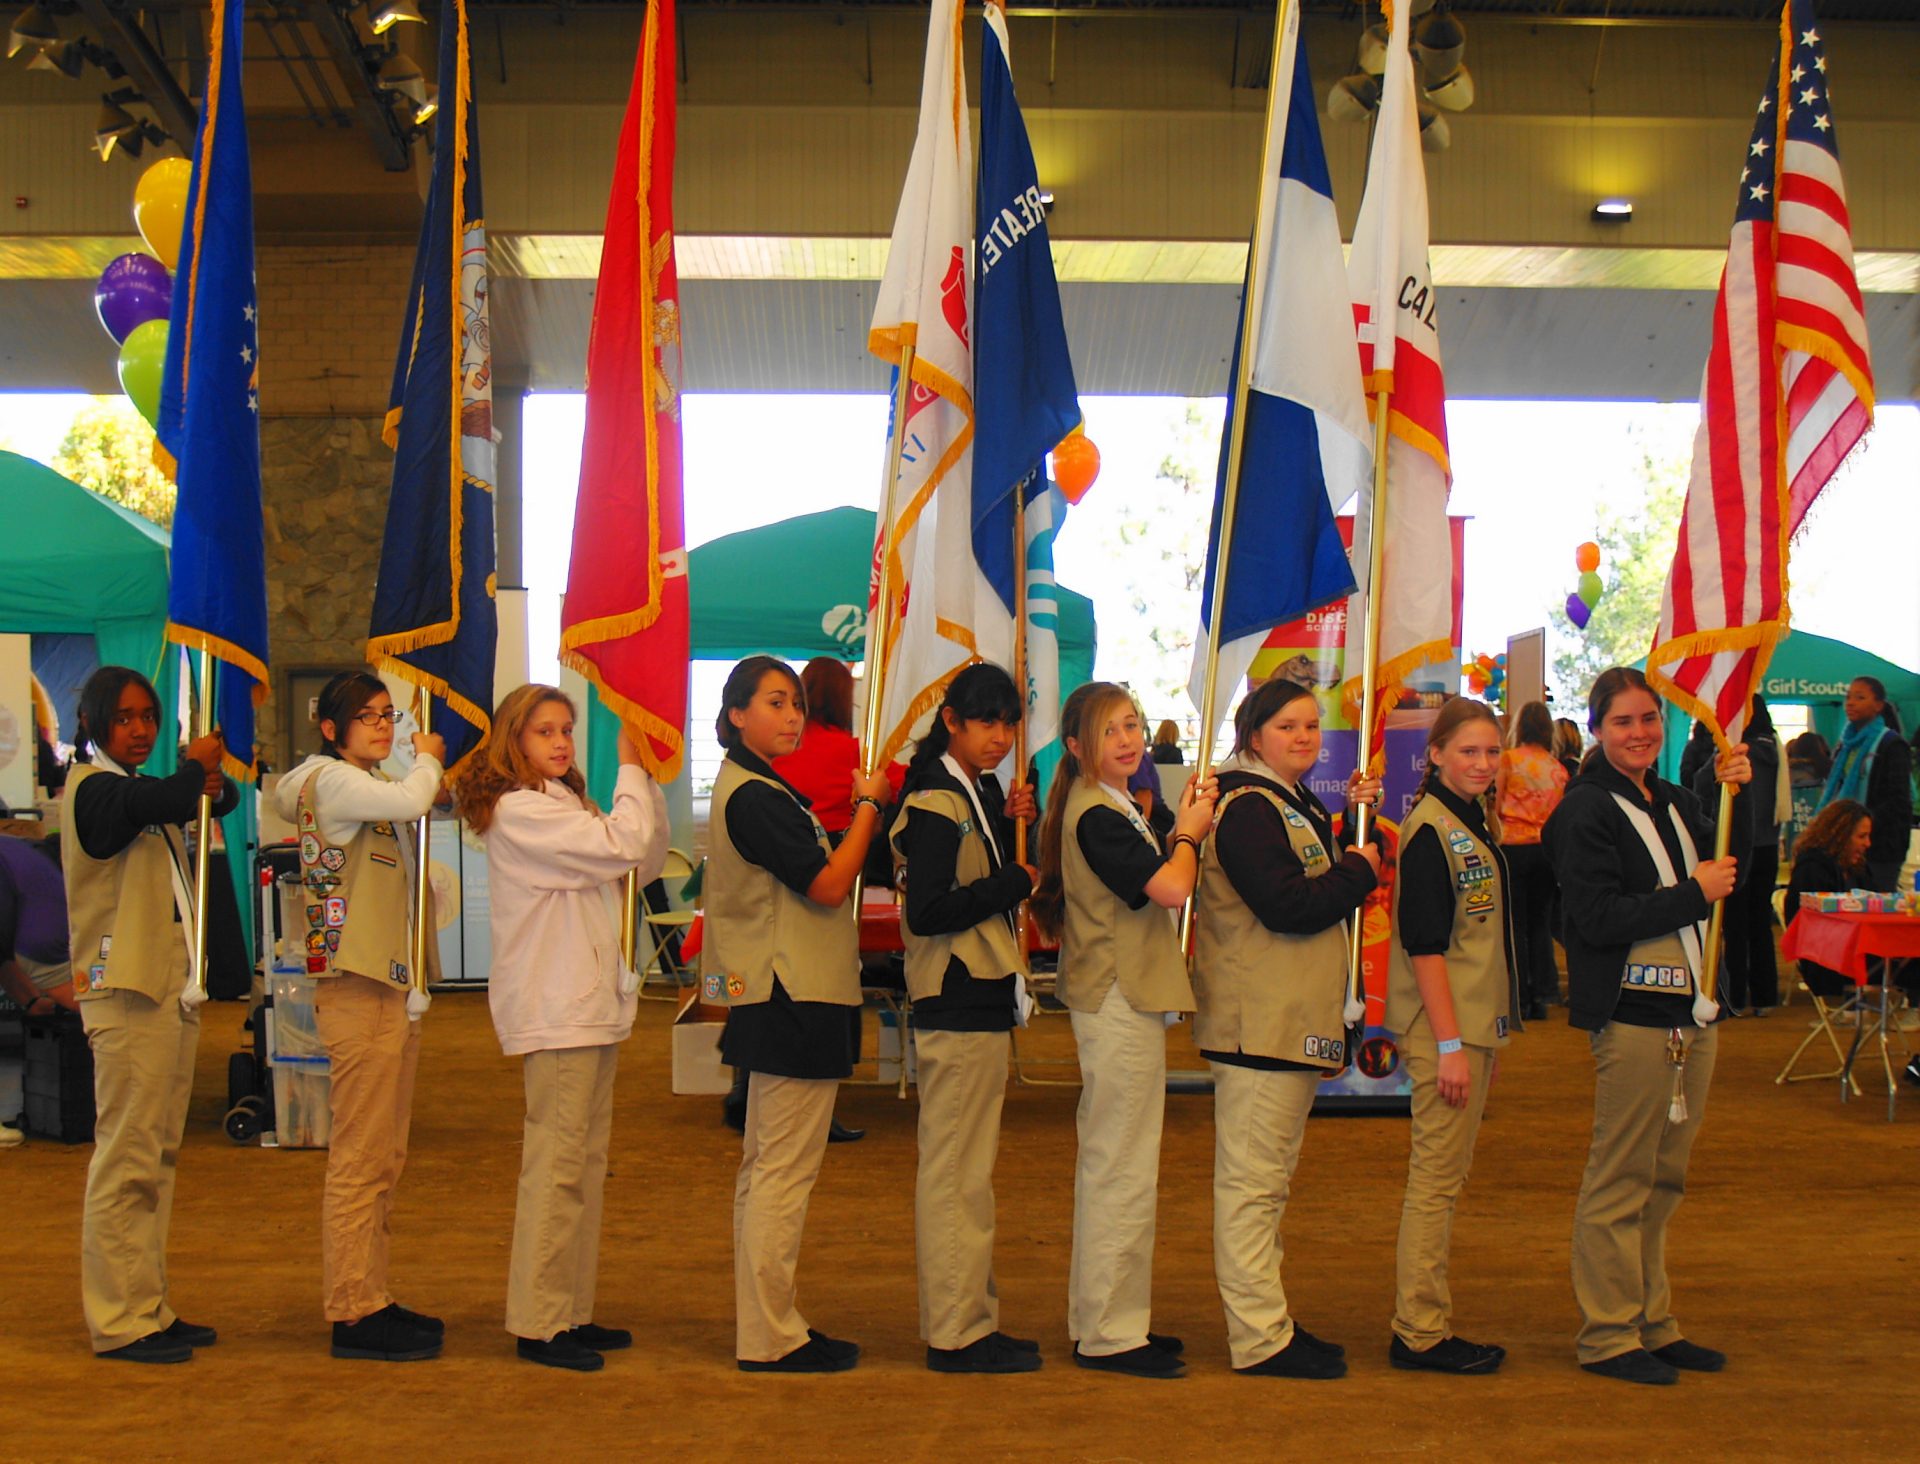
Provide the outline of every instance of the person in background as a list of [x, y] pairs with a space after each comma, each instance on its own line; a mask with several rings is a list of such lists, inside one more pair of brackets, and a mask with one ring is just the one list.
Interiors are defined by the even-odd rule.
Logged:
[[[1731, 1015], [1770, 1016], [1779, 1000], [1772, 900], [1778, 880], [1781, 823], [1791, 814], [1791, 796], [1778, 739], [1765, 698], [1756, 693], [1743, 734], [1753, 769], [1753, 847], [1742, 861], [1745, 870], [1740, 887], [1727, 899], [1724, 928], [1727, 981], [1724, 1001]], [[1704, 804], [1718, 798], [1712, 767], [1714, 746], [1708, 733], [1705, 756], [1685, 780]]]
[[39, 679], [30, 672], [30, 692], [35, 734], [35, 781], [46, 793], [49, 798], [58, 798], [64, 787], [68, 771], [58, 753], [58, 718], [48, 694]]
[[218, 1339], [213, 1328], [188, 1323], [170, 1305], [166, 1256], [179, 1154], [192, 1092], [200, 1008], [183, 1000], [190, 977], [191, 877], [183, 830], [207, 795], [217, 817], [238, 806], [239, 792], [220, 772], [225, 749], [218, 730], [188, 743], [178, 770], [158, 780], [138, 773], [161, 736], [160, 699], [148, 679], [132, 669], [107, 665], [91, 675], [80, 693], [76, 765], [69, 774], [61, 839], [72, 967], [94, 1066], [96, 1122], [80, 1235], [83, 1308], [96, 1357], [140, 1363], [180, 1363]]
[[1823, 793], [1823, 804], [1846, 798], [1863, 803], [1873, 815], [1873, 840], [1865, 866], [1863, 888], [1892, 892], [1908, 850], [1913, 808], [1912, 753], [1899, 731], [1898, 718], [1888, 701], [1884, 685], [1872, 676], [1861, 676], [1851, 682], [1845, 704], [1848, 725], [1834, 751], [1834, 761]]
[[1566, 770], [1570, 779], [1579, 773], [1584, 746], [1584, 738], [1578, 726], [1573, 720], [1564, 717], [1556, 719], [1553, 724], [1553, 734], [1550, 751]]
[[[67, 909], [58, 851], [58, 835], [35, 841], [0, 833], [0, 990], [30, 1016], [47, 1016], [57, 1011], [78, 1012], [68, 951]], [[17, 1146], [24, 1134], [11, 1123], [19, 1112], [10, 1105], [0, 1112], [0, 1148]], [[6, 1060], [14, 1065], [5, 1090], [11, 1097], [21, 1095], [18, 1059]]]
[[1513, 720], [1507, 746], [1500, 755], [1495, 799], [1502, 855], [1513, 884], [1510, 907], [1516, 939], [1515, 965], [1522, 984], [1525, 1020], [1545, 1020], [1549, 1006], [1559, 1000], [1559, 983], [1551, 932], [1551, 912], [1556, 891], [1552, 869], [1541, 842], [1541, 830], [1561, 799], [1570, 777], [1565, 767], [1553, 754], [1554, 726], [1544, 703], [1536, 701], [1523, 705]]
[[[1853, 799], [1839, 799], [1823, 808], [1800, 836], [1795, 847], [1785, 901], [1788, 927], [1799, 914], [1803, 894], [1830, 893], [1853, 889], [1863, 876], [1873, 836], [1872, 815], [1864, 805]], [[1799, 975], [1809, 990], [1827, 999], [1843, 996], [1854, 984], [1835, 970], [1812, 962], [1798, 962]]]
[[1161, 766], [1184, 766], [1184, 754], [1180, 745], [1180, 734], [1178, 725], [1172, 719], [1165, 719], [1157, 727], [1151, 750], [1151, 758], [1154, 764]]

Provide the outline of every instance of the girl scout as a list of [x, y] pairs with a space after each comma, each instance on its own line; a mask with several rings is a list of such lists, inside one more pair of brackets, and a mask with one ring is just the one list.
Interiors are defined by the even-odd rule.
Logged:
[[797, 747], [805, 721], [804, 697], [790, 668], [775, 658], [755, 655], [737, 665], [727, 679], [715, 732], [727, 753], [712, 791], [705, 897], [704, 990], [730, 1008], [722, 1040], [723, 1061], [750, 1073], [742, 1159], [735, 1188], [734, 1229], [738, 1367], [749, 1372], [820, 1373], [851, 1369], [860, 1348], [810, 1329], [796, 1306], [795, 1274], [807, 1203], [822, 1161], [838, 1083], [852, 1071], [848, 1009], [860, 1005], [858, 927], [848, 902], [890, 789], [884, 773], [853, 775], [853, 821], [836, 849], [798, 792], [774, 773], [770, 762]]
[[611, 814], [603, 815], [589, 803], [574, 753], [575, 707], [558, 688], [538, 684], [519, 687], [500, 702], [485, 751], [469, 760], [458, 782], [462, 817], [485, 840], [492, 893], [489, 1004], [502, 1051], [521, 1060], [526, 1106], [505, 1320], [523, 1360], [578, 1371], [600, 1371], [604, 1352], [631, 1346], [631, 1332], [593, 1322], [617, 1058], [636, 1015], [638, 980], [621, 961], [619, 890], [624, 873], [637, 867], [643, 882], [658, 874], [666, 853], [667, 815], [663, 792], [640, 766], [639, 752], [622, 731]]
[[1037, 1345], [1000, 1333], [993, 1273], [994, 1199], [992, 1183], [1010, 1047], [1025, 959], [1017, 941], [1014, 913], [1032, 889], [1035, 870], [1014, 860], [1014, 819], [1035, 813], [1030, 787], [1018, 784], [1004, 800], [993, 772], [1009, 751], [1023, 708], [1012, 678], [998, 666], [979, 662], [956, 675], [909, 767], [890, 838], [898, 885], [905, 892], [902, 925], [918, 1073], [919, 1117], [915, 1211], [921, 1333], [930, 1370], [953, 1373], [1029, 1372], [1041, 1366]]
[[[398, 714], [379, 678], [363, 671], [335, 676], [323, 689], [316, 705], [323, 749], [286, 776], [273, 792], [278, 811], [297, 826], [305, 891], [307, 970], [316, 978], [316, 1022], [330, 1062], [331, 1133], [322, 1208], [323, 1304], [335, 1357], [390, 1361], [422, 1360], [439, 1354], [443, 1323], [396, 1304], [387, 1286], [391, 1206], [406, 1159], [420, 1026], [409, 1018], [413, 849], [405, 825], [426, 815], [441, 785], [444, 744], [438, 735], [414, 734], [415, 765], [398, 784], [378, 770], [391, 751]], [[427, 949], [432, 967], [436, 948], [430, 933]]]
[[1210, 775], [1191, 782], [1165, 852], [1125, 790], [1144, 754], [1145, 740], [1130, 692], [1110, 682], [1078, 687], [1061, 711], [1065, 754], [1056, 772], [1042, 829], [1040, 879], [1031, 907], [1045, 928], [1061, 935], [1058, 996], [1069, 1009], [1084, 1080], [1077, 1118], [1074, 1237], [1070, 1267], [1069, 1329], [1078, 1366], [1145, 1377], [1181, 1377], [1180, 1339], [1148, 1332], [1160, 1141], [1165, 1101], [1165, 1027], [1194, 1005], [1171, 911], [1191, 894], [1198, 873], [1200, 840], [1210, 826], [1218, 787]]
[[191, 882], [181, 827], [196, 815], [202, 791], [213, 796], [216, 815], [235, 808], [238, 792], [219, 773], [224, 744], [217, 732], [189, 743], [178, 771], [163, 780], [138, 774], [160, 735], [159, 699], [147, 678], [128, 668], [107, 665], [90, 676], [79, 697], [78, 761], [67, 779], [61, 846], [75, 987], [93, 1058], [96, 1099], [95, 1149], [89, 1166], [82, 1226], [82, 1303], [93, 1349], [100, 1358], [143, 1363], [177, 1363], [217, 1341], [214, 1328], [189, 1324], [172, 1309], [168, 1295], [166, 1254], [177, 1163], [192, 1087], [200, 1011], [183, 999], [189, 973]]
[[1428, 767], [1421, 796], [1400, 829], [1385, 1025], [1396, 1037], [1412, 1087], [1411, 1151], [1396, 1257], [1396, 1299], [1389, 1355], [1394, 1367], [1462, 1374], [1490, 1373], [1500, 1367], [1505, 1349], [1453, 1336], [1447, 1273], [1453, 1213], [1470, 1168], [1475, 1140], [1501, 1049], [1519, 1024], [1521, 1005], [1513, 946], [1509, 882], [1488, 797], [1503, 752], [1501, 730], [1490, 707], [1458, 696], [1444, 705], [1428, 732]]
[[[1613, 667], [1597, 679], [1589, 696], [1589, 725], [1598, 749], [1546, 825], [1545, 840], [1562, 891], [1570, 1022], [1587, 1031], [1596, 1066], [1594, 1128], [1574, 1221], [1572, 1264], [1574, 1287], [1583, 1320], [1576, 1347], [1583, 1368], [1598, 1375], [1644, 1384], [1673, 1384], [1680, 1370], [1718, 1371], [1725, 1355], [1685, 1339], [1673, 1313], [1665, 1263], [1666, 1229], [1684, 1194], [1688, 1158], [1700, 1125], [1715, 1058], [1717, 1006], [1700, 991], [1703, 936], [1711, 904], [1732, 894], [1739, 874], [1736, 858], [1710, 859], [1715, 823], [1691, 792], [1653, 775], [1663, 737], [1663, 708], [1639, 670]], [[1744, 744], [1736, 744], [1714, 762], [1717, 781], [1739, 787], [1752, 779]], [[1732, 849], [1750, 848], [1748, 798], [1733, 803]]]
[[[1347, 923], [1377, 884], [1379, 858], [1372, 845], [1340, 851], [1328, 811], [1305, 783], [1321, 752], [1320, 712], [1313, 692], [1289, 681], [1271, 679], [1243, 700], [1236, 714], [1234, 755], [1220, 771], [1218, 812], [1198, 887], [1194, 974], [1196, 1043], [1212, 1069], [1215, 1087], [1214, 1256], [1234, 1369], [1252, 1375], [1326, 1379], [1346, 1374], [1342, 1348], [1314, 1337], [1291, 1318], [1282, 1282], [1279, 1231], [1306, 1123], [1320, 1079], [1350, 1063], [1344, 1018], [1348, 965]], [[1355, 775], [1348, 783], [1348, 802], [1378, 802], [1379, 781]]]

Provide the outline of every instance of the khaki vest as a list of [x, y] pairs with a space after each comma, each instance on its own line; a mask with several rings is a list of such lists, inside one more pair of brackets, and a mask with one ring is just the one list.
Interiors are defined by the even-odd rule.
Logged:
[[[1480, 838], [1431, 794], [1423, 796], [1399, 830], [1398, 848], [1405, 849], [1418, 829], [1432, 826], [1442, 843], [1452, 881], [1454, 917], [1450, 946], [1446, 953], [1447, 973], [1461, 1041], [1476, 1047], [1506, 1046], [1509, 1030], [1519, 1030], [1517, 974], [1509, 968], [1510, 912], [1504, 862], [1494, 846]], [[1393, 895], [1393, 920], [1385, 1026], [1393, 1033], [1405, 1034], [1423, 1007], [1410, 958], [1399, 938], [1399, 900], [1403, 885], [1396, 879]]]
[[[766, 783], [791, 800], [792, 792], [777, 780], [749, 770], [729, 757], [722, 764], [710, 801], [708, 867], [704, 882], [703, 995], [710, 1001], [737, 1007], [769, 1001], [776, 974], [792, 999], [857, 1007], [861, 1000], [858, 926], [847, 903], [825, 908], [794, 892], [768, 870], [748, 860], [733, 845], [727, 831], [726, 807], [734, 793], [750, 782]], [[817, 841], [824, 850], [832, 847], [818, 820], [808, 813]]]
[[[1192, 1012], [1195, 1001], [1171, 913], [1150, 901], [1135, 911], [1115, 895], [1089, 865], [1076, 837], [1080, 820], [1090, 809], [1114, 807], [1103, 788], [1077, 778], [1068, 792], [1061, 835], [1062, 866], [1065, 903], [1056, 994], [1070, 1010], [1098, 1011], [1116, 980], [1127, 1003], [1139, 1012]], [[1148, 832], [1142, 835], [1157, 851], [1159, 844]]]
[[[958, 957], [975, 980], [995, 980], [1027, 971], [1009, 918], [997, 914], [961, 933], [921, 936], [912, 930], [903, 904], [901, 915], [908, 993], [914, 1001], [940, 996], [951, 958]], [[908, 812], [916, 810], [950, 820], [961, 829], [952, 890], [992, 876], [994, 872], [984, 833], [976, 831], [974, 809], [966, 794], [939, 787], [915, 791], [905, 799], [889, 841], [897, 880], [904, 887], [903, 872], [908, 861], [899, 841], [905, 834]]]
[[89, 764], [76, 764], [69, 774], [61, 836], [62, 865], [68, 906], [71, 966], [77, 996], [81, 1001], [117, 989], [133, 990], [157, 1002], [177, 994], [185, 988], [190, 960], [185, 924], [176, 921], [172, 860], [177, 854], [184, 875], [187, 856], [177, 828], [148, 826], [124, 849], [107, 860], [96, 860], [84, 851], [72, 813], [79, 785], [88, 777], [117, 775]]
[[[330, 845], [322, 837], [316, 775], [308, 777], [299, 788], [296, 813], [307, 929], [304, 933], [307, 972], [315, 977], [355, 974], [401, 989], [411, 985], [412, 889], [401, 856], [400, 835], [391, 819], [364, 824], [345, 846]], [[437, 931], [429, 931], [426, 946], [429, 983], [439, 977]], [[377, 768], [368, 776], [390, 782]]]
[[[1239, 1052], [1337, 1070], [1347, 1061], [1344, 1013], [1348, 958], [1346, 921], [1309, 936], [1271, 932], [1241, 898], [1215, 856], [1203, 863], [1196, 899], [1194, 991], [1198, 1002], [1193, 1041], [1202, 1051]], [[1232, 803], [1245, 796], [1267, 799], [1282, 815], [1290, 844], [1310, 879], [1324, 876], [1334, 864], [1311, 822], [1275, 792], [1252, 786], [1237, 788], [1220, 800], [1215, 817], [1215, 829]]]

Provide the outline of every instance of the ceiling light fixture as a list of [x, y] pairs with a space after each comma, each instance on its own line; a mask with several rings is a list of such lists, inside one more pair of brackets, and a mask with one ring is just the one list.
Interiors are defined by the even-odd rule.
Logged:
[[1634, 209], [1633, 201], [1623, 198], [1608, 198], [1598, 202], [1593, 206], [1592, 217], [1596, 222], [1611, 223], [1622, 223], [1631, 219]]
[[103, 162], [109, 161], [116, 146], [121, 146], [133, 157], [141, 151], [140, 124], [119, 104], [123, 101], [135, 99], [137, 94], [124, 90], [108, 95], [103, 95], [94, 130], [94, 146]]
[[7, 55], [9, 60], [29, 46], [42, 50], [61, 41], [60, 31], [45, 10], [39, 4], [34, 4], [17, 14], [10, 27]]
[[413, 0], [377, 0], [372, 11], [371, 27], [375, 35], [383, 35], [395, 25], [404, 22], [424, 24], [426, 20]]

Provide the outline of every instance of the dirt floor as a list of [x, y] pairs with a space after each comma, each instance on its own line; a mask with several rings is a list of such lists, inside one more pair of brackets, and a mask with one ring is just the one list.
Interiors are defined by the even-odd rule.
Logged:
[[[1583, 1037], [1555, 1019], [1509, 1048], [1456, 1227], [1453, 1278], [1460, 1332], [1510, 1349], [1499, 1376], [1456, 1380], [1392, 1371], [1386, 1363], [1394, 1244], [1407, 1144], [1404, 1120], [1315, 1119], [1285, 1224], [1289, 1296], [1307, 1326], [1348, 1346], [1353, 1372], [1331, 1384], [1244, 1378], [1230, 1372], [1210, 1260], [1211, 1102], [1203, 1095], [1168, 1098], [1153, 1323], [1188, 1340], [1186, 1380], [1147, 1383], [1074, 1367], [1064, 1327], [1076, 1087], [1015, 1087], [1009, 1094], [999, 1172], [998, 1278], [1007, 1330], [1043, 1339], [1045, 1370], [1008, 1379], [930, 1375], [915, 1333], [912, 1224], [915, 1106], [879, 1087], [848, 1088], [838, 1110], [869, 1137], [831, 1149], [813, 1202], [802, 1266], [802, 1305], [811, 1322], [866, 1349], [857, 1371], [819, 1379], [745, 1376], [733, 1368], [729, 1201], [739, 1143], [718, 1124], [718, 1099], [670, 1096], [666, 1003], [646, 1002], [621, 1075], [602, 1264], [600, 1321], [636, 1328], [641, 1344], [585, 1378], [518, 1362], [501, 1321], [521, 1118], [519, 1067], [498, 1055], [481, 994], [445, 994], [428, 1017], [411, 1163], [401, 1194], [393, 1267], [401, 1300], [449, 1321], [444, 1358], [404, 1367], [331, 1360], [318, 1310], [317, 1219], [324, 1153], [234, 1147], [218, 1130], [239, 1008], [209, 1008], [173, 1229], [172, 1298], [190, 1319], [218, 1326], [222, 1341], [182, 1368], [115, 1367], [91, 1361], [79, 1316], [76, 1242], [87, 1150], [40, 1141], [0, 1155], [7, 1237], [0, 1249], [0, 1459], [438, 1460], [532, 1457], [1095, 1461], [1429, 1454], [1460, 1459], [1869, 1458], [1909, 1448], [1919, 1414], [1913, 1368], [1920, 1094], [1909, 1089], [1894, 1125], [1877, 1093], [1843, 1107], [1834, 1082], [1778, 1087], [1770, 1080], [1805, 1028], [1805, 1003], [1727, 1028], [1690, 1194], [1670, 1244], [1679, 1313], [1691, 1336], [1731, 1353], [1728, 1371], [1653, 1390], [1594, 1379], [1575, 1368], [1567, 1232], [1589, 1130], [1592, 1073]], [[1071, 1056], [1068, 1023], [1043, 1017], [1028, 1050]], [[1200, 1067], [1180, 1030], [1173, 1066]]]

